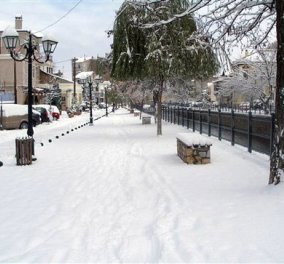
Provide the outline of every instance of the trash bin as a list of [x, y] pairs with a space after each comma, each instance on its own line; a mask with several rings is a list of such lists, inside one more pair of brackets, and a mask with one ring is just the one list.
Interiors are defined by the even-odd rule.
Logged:
[[32, 164], [32, 156], [34, 153], [33, 146], [34, 148], [34, 139], [30, 137], [26, 138], [17, 138], [15, 142], [16, 144], [16, 159], [17, 165], [28, 165]]

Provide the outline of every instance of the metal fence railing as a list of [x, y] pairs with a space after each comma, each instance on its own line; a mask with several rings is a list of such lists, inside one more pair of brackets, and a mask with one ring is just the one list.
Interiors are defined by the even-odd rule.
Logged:
[[162, 119], [165, 121], [192, 129], [193, 131], [197, 131], [201, 134], [205, 133], [209, 136], [215, 136], [220, 140], [224, 139], [230, 141], [232, 145], [238, 144], [247, 147], [249, 152], [255, 151], [270, 155], [272, 147], [272, 139], [275, 116], [273, 113], [268, 115], [254, 113], [250, 111], [242, 113], [234, 110], [226, 111], [206, 109], [196, 109], [180, 107], [176, 107], [162, 106]]

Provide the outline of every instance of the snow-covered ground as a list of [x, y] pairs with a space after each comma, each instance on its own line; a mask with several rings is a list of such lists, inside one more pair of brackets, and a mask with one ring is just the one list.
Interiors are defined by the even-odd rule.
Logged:
[[[93, 126], [86, 126], [74, 129], [90, 120], [87, 113], [70, 119], [64, 116], [51, 124], [44, 124], [35, 128], [36, 152], [37, 161], [29, 166], [15, 166], [15, 138], [24, 135], [26, 131], [0, 131], [0, 160], [5, 164], [0, 169], [0, 262], [50, 263], [137, 262], [161, 263], [194, 262], [284, 262], [284, 185], [271, 186], [267, 184], [269, 172], [269, 157], [256, 153], [249, 154], [246, 149], [238, 146], [233, 147], [226, 141], [221, 142], [212, 137], [211, 164], [203, 165], [187, 165], [180, 160], [176, 153], [176, 134], [192, 131], [167, 123], [163, 123], [163, 136], [156, 137], [156, 124], [142, 125], [139, 117], [135, 117], [122, 108], [114, 113], [95, 121]], [[96, 117], [104, 113], [96, 111]]]

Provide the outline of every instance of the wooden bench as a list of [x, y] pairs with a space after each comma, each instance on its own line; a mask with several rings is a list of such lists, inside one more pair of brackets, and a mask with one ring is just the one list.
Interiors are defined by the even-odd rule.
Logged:
[[151, 124], [151, 116], [142, 116], [142, 124]]
[[212, 144], [207, 138], [198, 134], [192, 133], [179, 133], [176, 138], [177, 138], [177, 153], [178, 155], [185, 163], [190, 164], [206, 164], [210, 163], [210, 148]]
[[139, 116], [140, 115], [140, 111], [136, 110], [134, 110], [134, 116]]

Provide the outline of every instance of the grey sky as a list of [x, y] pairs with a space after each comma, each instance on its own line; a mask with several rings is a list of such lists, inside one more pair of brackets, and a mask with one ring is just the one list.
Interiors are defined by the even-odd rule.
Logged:
[[[103, 56], [110, 51], [110, 46], [112, 39], [107, 38], [106, 30], [112, 28], [116, 9], [117, 11], [124, 0], [81, 0], [81, 2], [68, 14], [57, 23], [46, 29], [43, 33], [50, 33], [57, 39], [59, 43], [55, 52], [54, 57], [54, 62], [61, 62], [56, 64], [56, 70], [64, 71], [66, 77], [71, 78], [71, 60], [73, 57], [94, 56]], [[79, 2], [79, 0], [0, 0], [1, 11], [0, 12], [0, 29], [4, 30], [7, 25], [14, 25], [14, 20], [16, 15], [23, 15], [23, 29], [35, 31], [39, 31], [47, 27], [55, 22], [63, 16]]]

